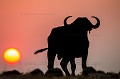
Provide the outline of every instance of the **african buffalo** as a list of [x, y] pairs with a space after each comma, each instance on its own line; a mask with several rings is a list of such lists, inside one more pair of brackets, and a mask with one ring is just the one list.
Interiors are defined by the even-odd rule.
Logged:
[[62, 58], [62, 60], [60, 64], [63, 70], [66, 74], [66, 75], [70, 75], [69, 71], [68, 73], [67, 65], [70, 60], [72, 72], [72, 75], [75, 75], [76, 64], [75, 63], [75, 58], [83, 57], [82, 58], [82, 66], [83, 70], [86, 70], [87, 67], [86, 64], [88, 54], [89, 42], [87, 34], [88, 30], [90, 34], [90, 32], [93, 28], [94, 29], [98, 28], [100, 25], [100, 21], [97, 17], [93, 16], [91, 16], [97, 20], [97, 22], [94, 26], [86, 17], [78, 17], [73, 23], [69, 24], [67, 24], [66, 20], [70, 17], [72, 16], [69, 16], [65, 18], [64, 22], [64, 26], [57, 27], [52, 29], [52, 30], [49, 36], [48, 37], [48, 48], [44, 48], [39, 50], [34, 53], [35, 54], [39, 53], [40, 52], [44, 51], [48, 49], [48, 54], [47, 52], [48, 60], [48, 69], [49, 69], [53, 68], [54, 64], [54, 62], [56, 54], [57, 54], [59, 60], [60, 59]]

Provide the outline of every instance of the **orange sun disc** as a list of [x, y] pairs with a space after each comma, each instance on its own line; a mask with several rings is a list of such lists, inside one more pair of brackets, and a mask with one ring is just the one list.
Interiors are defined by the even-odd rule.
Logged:
[[13, 48], [11, 48], [7, 49], [4, 53], [4, 60], [8, 63], [13, 64], [17, 63], [20, 59], [20, 53], [17, 49]]

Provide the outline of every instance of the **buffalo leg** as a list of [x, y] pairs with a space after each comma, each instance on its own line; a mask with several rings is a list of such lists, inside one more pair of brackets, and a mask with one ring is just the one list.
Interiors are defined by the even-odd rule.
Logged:
[[67, 77], [68, 76], [70, 75], [70, 74], [67, 68], [67, 65], [69, 61], [66, 57], [63, 57], [62, 61], [60, 63], [61, 66]]
[[82, 67], [83, 71], [87, 66], [86, 63], [87, 58], [85, 56], [83, 57], [82, 58]]
[[47, 56], [48, 58], [48, 69], [54, 68], [54, 62], [56, 54], [52, 51], [49, 49], [48, 50]]
[[86, 54], [82, 56], [82, 65], [83, 73], [84, 75], [88, 75], [86, 62], [87, 61], [88, 51], [85, 52]]
[[71, 59], [70, 61], [72, 73], [73, 76], [75, 76], [76, 65], [75, 62], [75, 58]]

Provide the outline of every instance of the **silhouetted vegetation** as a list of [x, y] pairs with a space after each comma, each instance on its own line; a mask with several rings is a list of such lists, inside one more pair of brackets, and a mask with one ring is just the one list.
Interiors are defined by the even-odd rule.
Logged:
[[6, 71], [1, 74], [4, 75], [21, 75], [23, 73], [18, 72], [20, 71], [14, 70], [12, 71]]
[[30, 72], [31, 75], [38, 75], [38, 74], [43, 76], [44, 74], [40, 69], [36, 69]]
[[16, 70], [11, 70], [13, 71], [7, 71], [3, 72], [0, 76], [0, 79], [20, 79], [19, 76], [20, 78], [23, 74]]
[[95, 73], [103, 74], [106, 72], [99, 70]]
[[120, 71], [119, 73], [109, 72], [105, 73], [104, 71], [98, 70], [98, 71], [92, 67], [88, 67], [87, 71], [88, 69], [89, 71], [87, 72], [89, 72], [87, 76], [83, 75], [84, 74], [74, 76], [70, 75], [71, 76], [64, 76], [63, 71], [62, 73], [61, 69], [57, 68], [51, 69], [47, 71], [46, 71], [45, 75], [40, 69], [36, 69], [28, 73], [25, 73], [25, 74], [18, 72], [20, 71], [15, 70], [11, 71], [7, 71], [3, 72], [0, 76], [0, 79], [120, 79]]
[[23, 74], [22, 77], [22, 79], [38, 79], [42, 78], [43, 79], [44, 78], [44, 74], [42, 70], [38, 69], [35, 69], [31, 71], [31, 72]]

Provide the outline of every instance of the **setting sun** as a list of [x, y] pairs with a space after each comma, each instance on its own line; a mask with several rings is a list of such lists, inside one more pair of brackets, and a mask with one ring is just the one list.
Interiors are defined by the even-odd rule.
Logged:
[[12, 64], [17, 63], [20, 59], [20, 53], [17, 49], [13, 48], [11, 48], [7, 49], [4, 53], [4, 60], [8, 63]]

